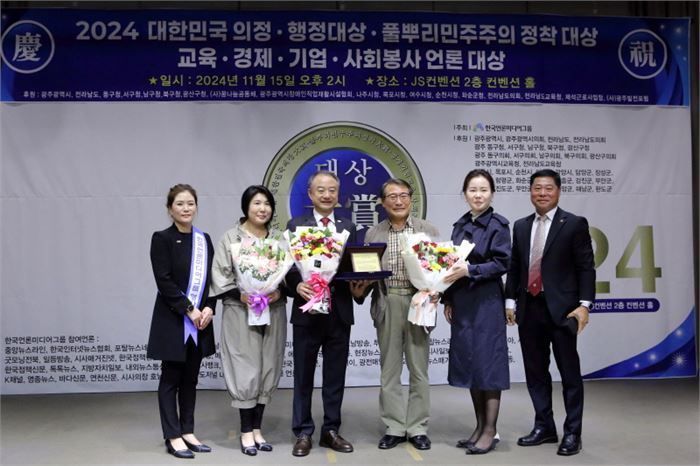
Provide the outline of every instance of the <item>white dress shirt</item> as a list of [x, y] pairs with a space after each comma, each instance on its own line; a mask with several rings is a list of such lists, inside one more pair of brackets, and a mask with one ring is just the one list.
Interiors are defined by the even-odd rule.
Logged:
[[[556, 207], [544, 214], [547, 219], [544, 224], [545, 231], [544, 236], [545, 244], [558, 207]], [[529, 265], [532, 258], [532, 252], [535, 239], [536, 229], [537, 231], [536, 224], [539, 214], [535, 213], [535, 219], [533, 223], [533, 228], [531, 228], [530, 243], [530, 255], [528, 259], [528, 263]], [[508, 309], [515, 309], [516, 305], [515, 300], [511, 299], [505, 299], [505, 307]], [[589, 301], [581, 300], [580, 304], [590, 309], [592, 303]], [[544, 285], [542, 285], [542, 292], [544, 292]]]
[[314, 209], [313, 214], [316, 221], [318, 227], [324, 227], [323, 222], [322, 224], [321, 219], [325, 217], [329, 218], [330, 222], [328, 223], [327, 228], [332, 232], [337, 232], [335, 221], [334, 212], [332, 212], [328, 215], [323, 215], [319, 213]]

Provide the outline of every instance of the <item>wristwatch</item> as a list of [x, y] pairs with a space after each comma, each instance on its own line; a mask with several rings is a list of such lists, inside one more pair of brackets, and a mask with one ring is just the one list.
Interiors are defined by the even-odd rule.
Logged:
[[194, 310], [194, 306], [191, 302], [187, 307], [186, 309], [186, 313], [192, 312]]

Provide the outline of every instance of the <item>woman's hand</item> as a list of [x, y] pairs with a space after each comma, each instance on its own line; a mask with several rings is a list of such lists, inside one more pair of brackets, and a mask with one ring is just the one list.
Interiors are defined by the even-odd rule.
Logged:
[[197, 308], [193, 308], [192, 310], [187, 313], [188, 318], [192, 321], [196, 328], [199, 328], [202, 316], [202, 312]]
[[271, 293], [267, 295], [269, 305], [277, 301], [281, 298], [281, 292], [278, 290], [276, 290]]
[[241, 292], [240, 296], [240, 300], [243, 304], [247, 305], [251, 304], [249, 302], [249, 295], [245, 293]]
[[444, 276], [443, 281], [448, 284], [450, 284], [463, 277], [469, 277], [468, 266], [466, 263], [460, 263], [452, 266], [451, 270]]
[[214, 313], [210, 307], [205, 307], [201, 312], [201, 316], [199, 322], [198, 329], [203, 330], [212, 322]]
[[444, 314], [447, 321], [451, 326], [452, 323], [452, 309], [451, 305], [447, 304], [446, 304], [444, 308]]

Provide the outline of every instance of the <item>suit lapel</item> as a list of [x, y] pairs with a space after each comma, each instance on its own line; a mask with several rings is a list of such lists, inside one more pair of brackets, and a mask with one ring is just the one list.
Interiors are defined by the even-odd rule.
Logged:
[[567, 218], [566, 212], [559, 207], [556, 212], [549, 230], [543, 251], [543, 258], [547, 252], [559, 232], [565, 223]]
[[[317, 226], [318, 224], [313, 214], [306, 214], [300, 217], [295, 226]], [[344, 231], [346, 228], [347, 220], [344, 219], [338, 216], [335, 216], [335, 226], [337, 231], [340, 232]]]
[[521, 234], [520, 243], [524, 246], [522, 249], [523, 253], [522, 254], [525, 263], [529, 265], [530, 251], [531, 247], [530, 243], [531, 233], [535, 216], [534, 214], [533, 214], [525, 218], [525, 228], [521, 230]]
[[424, 222], [420, 219], [414, 217], [411, 219], [414, 229], [415, 233], [426, 233], [427, 228], [425, 222]]
[[[388, 243], [389, 235], [389, 223], [388, 218], [378, 224], [376, 234], [372, 242]], [[381, 258], [381, 262], [383, 270], [389, 270], [389, 259], [386, 249]]]
[[314, 226], [318, 225], [313, 214], [309, 215], [310, 214], [306, 214], [304, 215], [299, 217], [295, 220], [294, 221], [294, 225], [295, 227], [304, 226]]
[[388, 242], [389, 229], [389, 225], [388, 220], [386, 220], [377, 225], [377, 232], [373, 241], [376, 242], [382, 242], [384, 243]]

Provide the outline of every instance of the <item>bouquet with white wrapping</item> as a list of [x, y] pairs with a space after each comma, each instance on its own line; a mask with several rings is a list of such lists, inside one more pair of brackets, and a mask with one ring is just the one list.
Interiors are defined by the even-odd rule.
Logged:
[[473, 243], [464, 240], [456, 247], [451, 241], [443, 242], [434, 242], [424, 233], [406, 235], [401, 253], [409, 279], [414, 287], [419, 290], [412, 298], [407, 319], [413, 324], [428, 327], [434, 327], [437, 319], [437, 303], [431, 302], [431, 294], [445, 291], [450, 285], [443, 280], [446, 274], [457, 264], [463, 264], [474, 247]]
[[248, 294], [248, 325], [252, 326], [265, 325], [270, 325], [270, 312], [268, 295], [276, 290], [293, 264], [292, 259], [287, 250], [281, 242], [272, 238], [259, 239], [245, 238], [239, 243], [230, 244], [230, 250], [233, 263], [237, 276], [238, 287], [241, 292]]
[[337, 272], [346, 242], [350, 231], [333, 232], [328, 228], [324, 228], [312, 226], [301, 226], [296, 228], [294, 232], [288, 230], [284, 232], [292, 258], [302, 277], [303, 281], [308, 283], [314, 288], [314, 296], [300, 309], [304, 312], [329, 314], [331, 305], [329, 283]]

